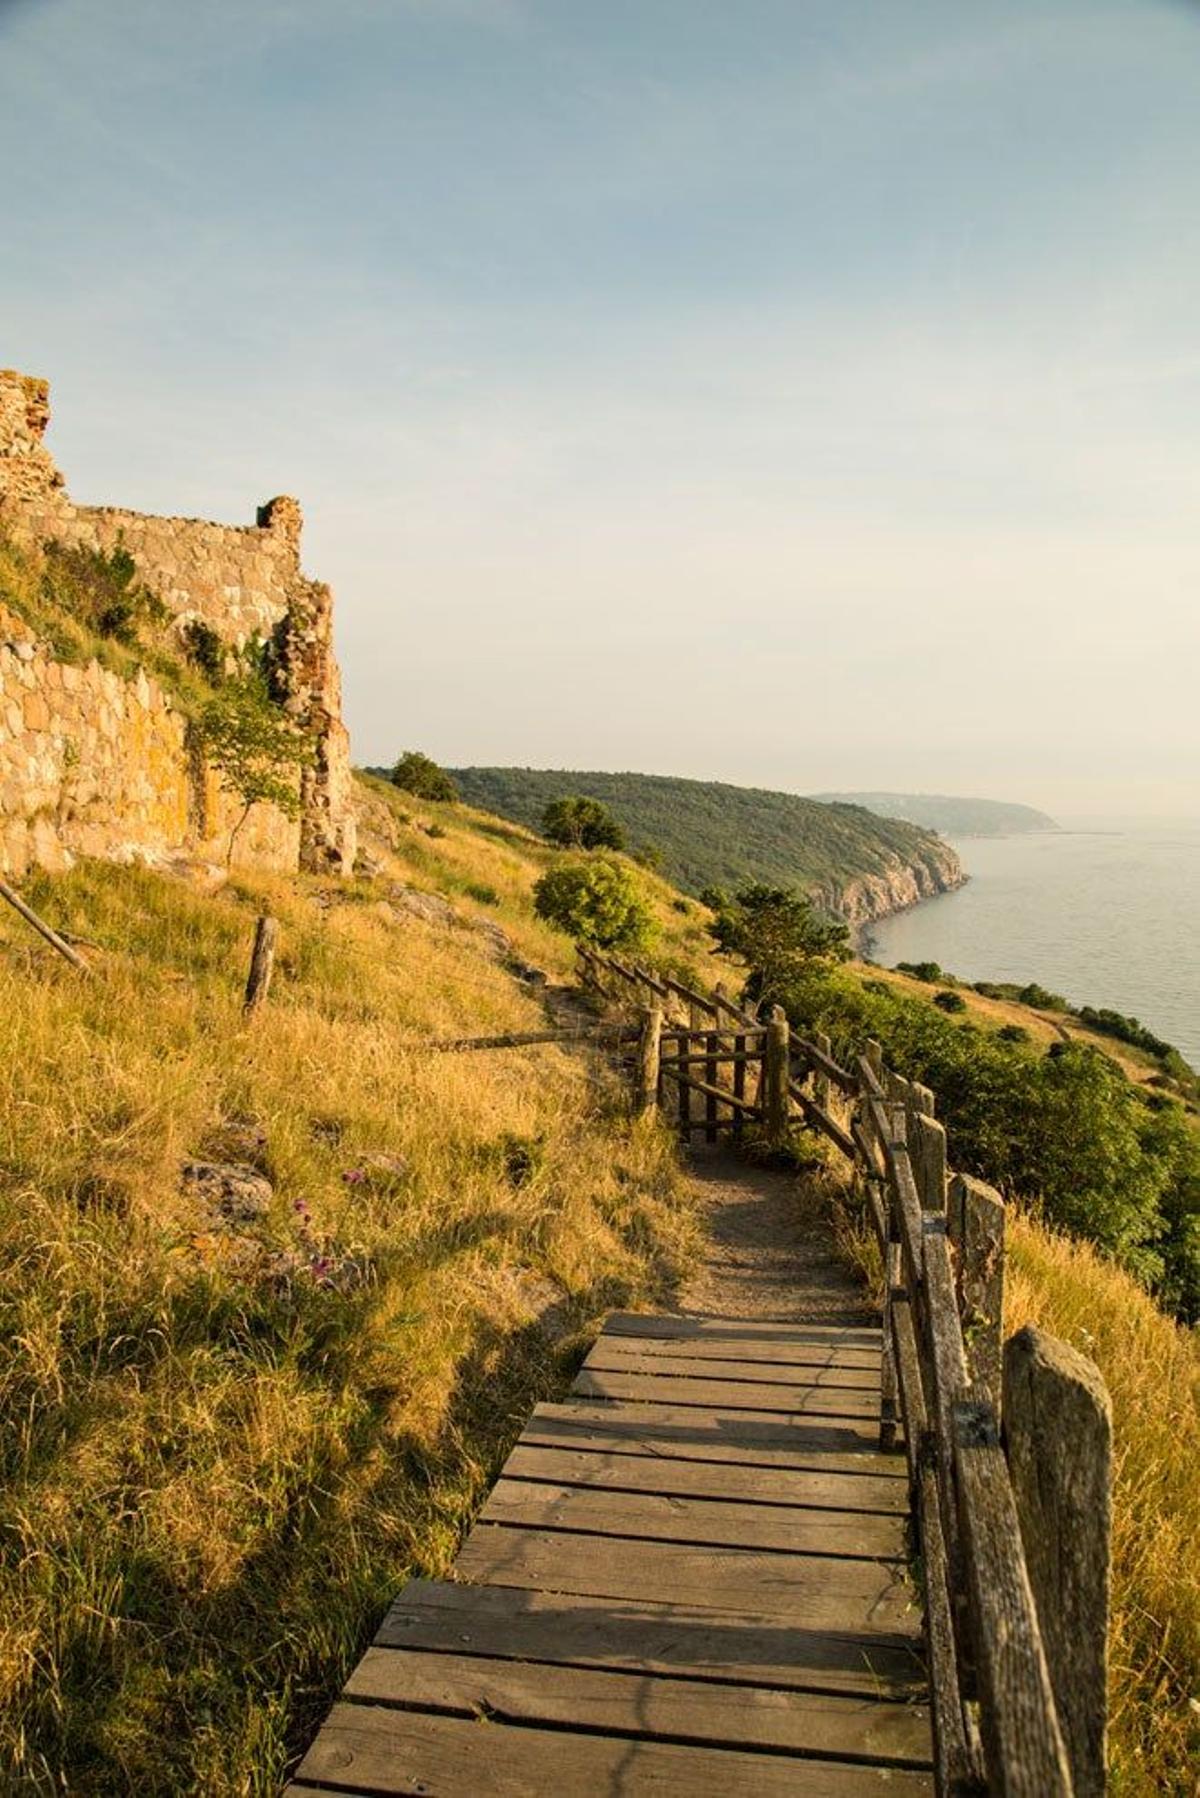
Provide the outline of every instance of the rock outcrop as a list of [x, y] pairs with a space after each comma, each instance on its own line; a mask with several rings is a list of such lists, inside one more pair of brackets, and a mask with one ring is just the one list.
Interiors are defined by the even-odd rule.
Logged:
[[855, 929], [910, 907], [924, 900], [955, 889], [963, 884], [967, 878], [957, 855], [948, 844], [934, 842], [919, 855], [907, 860], [899, 856], [887, 857], [887, 865], [878, 871], [866, 872], [844, 883], [826, 882], [812, 889], [812, 898], [824, 909], [843, 919]]

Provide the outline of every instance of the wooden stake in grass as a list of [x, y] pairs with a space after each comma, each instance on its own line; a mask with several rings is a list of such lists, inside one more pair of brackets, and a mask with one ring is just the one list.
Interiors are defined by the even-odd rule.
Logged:
[[27, 904], [14, 889], [0, 880], [0, 897], [6, 901], [60, 954], [78, 970], [89, 975], [91, 970], [85, 960]]
[[265, 913], [257, 921], [251, 960], [244, 1001], [244, 1013], [249, 1014], [256, 1010], [267, 998], [273, 970], [278, 931], [277, 919]]
[[637, 1060], [635, 1102], [636, 1113], [641, 1117], [652, 1112], [657, 1107], [660, 1078], [661, 1037], [663, 1022], [663, 1013], [660, 1007], [655, 1006], [643, 1012]]

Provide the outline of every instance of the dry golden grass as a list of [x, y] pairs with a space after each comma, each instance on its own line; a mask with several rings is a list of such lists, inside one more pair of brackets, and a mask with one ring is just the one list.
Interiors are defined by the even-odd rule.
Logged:
[[[462, 907], [500, 922], [526, 957], [561, 969], [568, 949], [528, 915], [527, 893], [538, 869], [520, 846], [471, 832], [459, 814], [436, 842], [398, 825], [406, 847], [376, 882], [238, 880], [213, 897], [149, 872], [86, 865], [35, 890], [53, 921], [102, 946], [91, 982], [40, 950], [15, 919], [0, 922], [0, 1329], [10, 1347], [0, 1376], [0, 1787], [38, 1792], [270, 1794], [277, 1786], [391, 1597], [411, 1574], [444, 1572], [469, 1513], [533, 1401], [562, 1387], [585, 1335], [606, 1307], [667, 1297], [691, 1254], [694, 1234], [669, 1136], [627, 1123], [622, 1092], [604, 1069], [550, 1048], [466, 1057], [422, 1054], [421, 1039], [527, 1028], [544, 1020], [539, 998], [494, 962], [476, 932], [426, 924], [388, 906], [387, 878], [457, 893], [459, 881], [494, 885], [500, 904]], [[250, 1157], [272, 1178], [276, 1196], [265, 1219], [235, 1231], [211, 1225], [180, 1192], [179, 1164], [192, 1155]], [[239, 999], [254, 916], [267, 899], [281, 920], [281, 951], [270, 1006], [244, 1028]]]
[[1132, 1279], [1086, 1246], [1051, 1234], [1014, 1209], [1010, 1213], [1006, 1327], [1011, 1331], [1031, 1321], [1071, 1343], [1096, 1361], [1113, 1397], [1115, 1453], [1112, 1666], [1110, 1691], [1113, 1783], [1116, 1793], [1195, 1793], [1200, 1785], [1200, 1485], [1200, 1346], [1195, 1333], [1172, 1323]]

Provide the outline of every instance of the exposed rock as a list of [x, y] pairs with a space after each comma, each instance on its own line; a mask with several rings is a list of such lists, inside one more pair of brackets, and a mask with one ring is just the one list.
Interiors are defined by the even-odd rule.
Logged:
[[847, 882], [824, 882], [809, 890], [814, 902], [856, 928], [905, 909], [940, 893], [951, 891], [965, 883], [966, 877], [958, 857], [948, 844], [937, 843], [922, 856], [909, 863], [898, 856], [890, 856], [884, 870], [860, 875]]
[[451, 904], [439, 895], [423, 892], [394, 882], [389, 888], [389, 895], [394, 905], [427, 923], [452, 927], [462, 922], [459, 915]]
[[274, 1191], [272, 1183], [255, 1168], [247, 1164], [194, 1160], [184, 1163], [180, 1174], [184, 1193], [199, 1201], [207, 1210], [212, 1223], [238, 1228], [258, 1222], [270, 1207]]

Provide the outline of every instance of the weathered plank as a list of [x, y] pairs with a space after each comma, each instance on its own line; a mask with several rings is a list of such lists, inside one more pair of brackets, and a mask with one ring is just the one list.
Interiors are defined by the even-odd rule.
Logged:
[[694, 1357], [688, 1348], [660, 1346], [648, 1354], [637, 1342], [614, 1340], [601, 1335], [587, 1357], [584, 1366], [591, 1371], [623, 1372], [664, 1377], [699, 1378], [712, 1381], [768, 1384], [785, 1389], [834, 1388], [874, 1394], [877, 1402], [880, 1385], [878, 1368], [845, 1366], [835, 1361], [785, 1365], [757, 1360], [750, 1362], [714, 1356], [711, 1351]]
[[604, 1325], [604, 1336], [645, 1336], [654, 1341], [674, 1341], [736, 1343], [740, 1355], [743, 1344], [776, 1349], [827, 1349], [838, 1354], [879, 1354], [883, 1336], [877, 1323], [755, 1323], [732, 1318], [714, 1318], [698, 1312], [691, 1317], [665, 1311], [654, 1317], [640, 1311], [615, 1311]]
[[526, 1442], [549, 1446], [562, 1442], [609, 1451], [632, 1448], [641, 1453], [714, 1461], [732, 1461], [833, 1471], [903, 1474], [895, 1459], [877, 1451], [875, 1427], [861, 1420], [836, 1420], [771, 1413], [733, 1413], [612, 1401], [572, 1403], [538, 1405], [522, 1437]]
[[506, 1721], [583, 1727], [591, 1731], [694, 1744], [718, 1743], [730, 1747], [883, 1762], [922, 1770], [932, 1765], [929, 1716], [923, 1707], [858, 1698], [791, 1692], [621, 1671], [493, 1659], [462, 1653], [437, 1653], [374, 1647], [358, 1665], [344, 1692], [348, 1699]]
[[875, 1696], [883, 1700], [918, 1698], [925, 1690], [925, 1670], [913, 1643], [899, 1645], [877, 1638], [830, 1635], [788, 1618], [765, 1619], [744, 1609], [721, 1611], [686, 1603], [589, 1597], [500, 1586], [478, 1586], [415, 1579], [397, 1598], [376, 1635], [377, 1644], [617, 1669], [633, 1667], [643, 1674], [685, 1674], [693, 1680]]
[[711, 1336], [701, 1338], [655, 1337], [628, 1334], [612, 1335], [606, 1332], [597, 1339], [591, 1354], [683, 1358], [693, 1365], [711, 1361], [752, 1369], [751, 1377], [759, 1378], [758, 1367], [774, 1368], [785, 1374], [794, 1369], [839, 1370], [861, 1381], [879, 1381], [881, 1357], [879, 1348], [841, 1348], [823, 1344], [758, 1342], [747, 1338], [722, 1338]]
[[775, 1505], [874, 1513], [901, 1519], [908, 1511], [908, 1494], [904, 1482], [895, 1478], [798, 1469], [682, 1460], [651, 1454], [599, 1452], [567, 1446], [544, 1448], [520, 1441], [503, 1467], [504, 1477], [585, 1486], [595, 1491], [651, 1492], [677, 1496], [727, 1500], [732, 1503]]
[[[796, 1761], [779, 1755], [632, 1740], [626, 1737], [570, 1733], [397, 1710], [378, 1705], [338, 1704], [299, 1768], [300, 1780], [329, 1781], [380, 1797], [426, 1791], [447, 1798], [478, 1798], [482, 1789], [492, 1798], [593, 1798], [600, 1792], [688, 1793], [690, 1798], [727, 1798], [730, 1788], [755, 1793], [757, 1798], [796, 1798]], [[867, 1767], [814, 1759], [804, 1763], [806, 1793], [816, 1798], [848, 1798], [876, 1790], [894, 1798], [931, 1792], [928, 1775], [892, 1767]]]
[[849, 1557], [898, 1559], [905, 1554], [904, 1519], [862, 1513], [683, 1497], [679, 1495], [593, 1490], [548, 1482], [537, 1483], [501, 1477], [481, 1513], [484, 1522], [663, 1541]]
[[796, 1384], [783, 1387], [749, 1381], [729, 1381], [699, 1377], [675, 1377], [646, 1373], [584, 1367], [577, 1375], [571, 1390], [584, 1398], [624, 1400], [728, 1411], [765, 1411], [844, 1418], [877, 1418], [879, 1404], [874, 1394], [857, 1390]]
[[878, 1634], [899, 1642], [916, 1639], [920, 1621], [902, 1563], [709, 1547], [577, 1535], [479, 1523], [454, 1562], [457, 1576], [472, 1581], [597, 1596], [700, 1604], [712, 1609], [752, 1610], [764, 1617], [802, 1616], [808, 1627], [846, 1635]]
[[705, 1339], [709, 1337], [777, 1343], [820, 1343], [834, 1348], [855, 1346], [879, 1350], [882, 1334], [878, 1325], [838, 1325], [731, 1319], [709, 1314], [615, 1312], [605, 1321], [605, 1333]]

